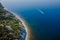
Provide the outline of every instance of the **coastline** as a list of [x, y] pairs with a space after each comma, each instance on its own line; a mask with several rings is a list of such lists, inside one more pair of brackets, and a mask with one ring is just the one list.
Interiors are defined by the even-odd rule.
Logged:
[[6, 8], [3, 8], [6, 10], [10, 12], [14, 15], [16, 16], [16, 18], [20, 20], [25, 28], [27, 33], [26, 38], [25, 40], [30, 40], [30, 28], [29, 28], [27, 23], [26, 22], [22, 17], [17, 14], [10, 11]]
[[17, 15], [15, 16], [21, 21], [25, 28], [27, 33], [26, 38], [25, 40], [29, 40], [30, 34], [30, 30], [27, 25], [29, 25], [25, 22], [26, 21]]

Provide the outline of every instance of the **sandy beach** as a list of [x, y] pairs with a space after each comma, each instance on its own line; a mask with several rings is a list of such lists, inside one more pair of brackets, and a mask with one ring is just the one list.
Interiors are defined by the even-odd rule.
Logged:
[[26, 23], [24, 19], [23, 19], [19, 16], [15, 14], [17, 18], [21, 21], [25, 28], [27, 33], [26, 38], [26, 40], [29, 40], [30, 34], [30, 29], [28, 28], [28, 24]]

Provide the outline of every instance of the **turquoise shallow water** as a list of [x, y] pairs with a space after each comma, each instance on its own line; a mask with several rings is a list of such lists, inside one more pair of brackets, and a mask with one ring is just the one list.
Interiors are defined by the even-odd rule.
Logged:
[[[30, 29], [31, 27], [32, 33], [30, 34], [33, 34], [34, 38], [30, 40], [60, 40], [60, 5], [55, 3], [54, 5], [54, 3], [52, 4], [48, 3], [50, 4], [46, 3], [49, 5], [43, 5], [45, 6], [38, 5], [36, 4], [35, 6], [31, 5], [28, 5], [24, 7], [19, 7], [22, 5], [14, 6], [16, 5], [12, 6], [14, 5], [10, 6], [6, 4], [5, 3], [5, 7], [6, 7], [10, 10], [18, 14], [19, 15], [20, 15], [26, 20], [29, 25]], [[30, 7], [29, 8], [29, 6], [30, 6]]]

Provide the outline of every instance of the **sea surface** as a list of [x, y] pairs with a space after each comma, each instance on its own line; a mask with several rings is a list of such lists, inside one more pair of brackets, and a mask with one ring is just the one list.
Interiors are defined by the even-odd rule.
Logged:
[[[6, 4], [4, 6], [11, 11], [17, 13], [17, 14], [22, 16], [24, 19], [25, 20], [26, 20], [29, 25], [29, 26], [31, 29], [31, 33], [33, 37], [34, 38], [30, 40], [60, 40], [60, 6], [57, 2], [57, 5], [55, 2], [54, 4], [42, 5], [44, 6], [38, 5], [36, 4], [35, 6], [29, 5], [24, 6], [20, 7], [22, 6], [18, 4], [18, 6], [13, 5], [15, 6], [12, 5], [8, 6], [10, 5]], [[3, 2], [3, 4], [4, 4], [4, 3]]]
[[60, 8], [51, 8], [43, 9], [42, 7], [41, 11], [42, 9], [44, 13], [42, 13], [38, 11], [40, 8], [39, 9], [35, 9], [31, 8], [33, 9], [29, 9], [27, 10], [23, 9], [24, 11], [17, 10], [16, 12], [20, 15], [27, 21], [30, 26], [28, 26], [32, 29], [32, 33], [33, 35], [31, 36], [34, 36], [34, 39], [31, 40], [59, 40], [60, 38]]
[[28, 23], [30, 26], [28, 26], [32, 29], [32, 33], [33, 35], [31, 36], [34, 36], [34, 39], [31, 40], [60, 40], [60, 8], [53, 8], [41, 9], [41, 11], [42, 9], [44, 13], [42, 13], [38, 11], [40, 8], [38, 10], [36, 9], [32, 9], [34, 8], [23, 11], [20, 12], [19, 9], [17, 12], [21, 14], [18, 14], [23, 16], [21, 17], [25, 17], [24, 18]]

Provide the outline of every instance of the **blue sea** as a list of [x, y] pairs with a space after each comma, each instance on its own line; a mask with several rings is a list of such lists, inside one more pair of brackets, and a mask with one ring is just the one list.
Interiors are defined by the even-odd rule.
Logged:
[[[19, 10], [16, 12], [21, 13], [19, 15], [22, 15], [22, 17], [24, 17], [24, 19], [27, 21], [30, 26], [30, 27], [32, 29], [32, 33], [34, 37], [34, 39], [31, 40], [60, 40], [60, 8], [47, 8], [47, 9], [44, 9], [43, 8], [41, 10], [43, 10], [44, 14], [42, 14], [38, 11], [37, 10], [32, 8], [32, 9], [28, 9], [29, 10], [21, 11], [21, 12]], [[40, 9], [40, 8], [39, 9]]]
[[[37, 2], [34, 6], [32, 5], [27, 4], [29, 5], [24, 4], [26, 5], [22, 4], [20, 5], [19, 3], [15, 5], [11, 4], [7, 5], [9, 4], [5, 4], [4, 6], [11, 11], [17, 13], [17, 14], [22, 16], [24, 19], [25, 20], [26, 20], [29, 25], [29, 26], [31, 29], [31, 33], [33, 37], [31, 40], [60, 40], [60, 6], [59, 2], [56, 2], [55, 4], [55, 2], [51, 4], [51, 1], [49, 4], [48, 1], [46, 6], [46, 4], [42, 4], [38, 3], [37, 5]], [[4, 4], [4, 3], [3, 2], [3, 4]], [[16, 7], [16, 5], [17, 5], [17, 6]]]

